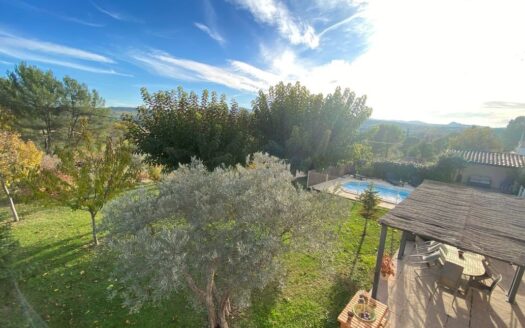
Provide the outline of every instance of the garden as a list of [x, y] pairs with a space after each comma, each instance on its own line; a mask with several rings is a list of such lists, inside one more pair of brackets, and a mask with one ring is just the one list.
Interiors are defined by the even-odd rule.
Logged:
[[[10, 284], [4, 284], [0, 293], [11, 297], [3, 297], [0, 306], [0, 327], [46, 326], [57, 327], [119, 327], [124, 326], [149, 327], [197, 327], [206, 325], [206, 313], [195, 309], [189, 295], [177, 294], [155, 306], [146, 306], [138, 313], [130, 314], [128, 309], [123, 307], [121, 298], [108, 298], [116, 284], [111, 277], [113, 262], [111, 256], [98, 256], [103, 250], [93, 246], [89, 214], [63, 207], [47, 207], [36, 205], [19, 205], [19, 215], [24, 219], [12, 226], [12, 232], [19, 245], [14, 254], [19, 292]], [[253, 292], [252, 306], [242, 313], [233, 316], [232, 325], [242, 327], [334, 327], [338, 313], [351, 296], [360, 288], [370, 288], [379, 236], [379, 225], [374, 221], [369, 224], [367, 234], [362, 241], [361, 236], [365, 221], [360, 214], [360, 206], [355, 202], [348, 216], [341, 217], [333, 228], [337, 237], [334, 250], [321, 250], [315, 254], [292, 252], [284, 255], [285, 271], [282, 281], [271, 282], [265, 289]], [[9, 210], [3, 198], [0, 213], [1, 218], [10, 217]], [[399, 235], [394, 233], [392, 249], [397, 249]], [[328, 262], [323, 259], [328, 253], [333, 254]]]

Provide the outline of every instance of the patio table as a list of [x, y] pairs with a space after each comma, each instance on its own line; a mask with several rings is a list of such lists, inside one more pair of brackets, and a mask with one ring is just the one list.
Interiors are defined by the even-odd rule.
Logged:
[[[338, 321], [340, 324], [340, 328], [374, 328], [385, 327], [387, 322], [388, 306], [370, 297], [369, 293], [363, 290], [359, 290], [345, 307], [338, 317]], [[376, 320], [372, 322], [366, 322], [360, 319], [356, 316], [353, 317], [349, 323], [348, 318], [348, 312], [353, 310], [353, 307], [358, 303], [359, 295], [365, 294], [370, 300], [374, 300], [376, 305], [375, 312], [376, 316]]]
[[463, 274], [471, 277], [475, 277], [484, 275], [486, 270], [483, 264], [484, 256], [477, 254], [469, 252], [464, 252], [463, 257], [459, 257], [459, 250], [455, 247], [449, 245], [445, 245], [442, 249], [445, 260], [464, 267]]

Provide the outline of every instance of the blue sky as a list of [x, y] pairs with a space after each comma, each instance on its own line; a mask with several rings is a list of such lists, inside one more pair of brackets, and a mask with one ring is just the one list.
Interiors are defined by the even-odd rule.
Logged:
[[0, 69], [7, 71], [22, 59], [45, 69], [52, 69], [58, 77], [69, 75], [100, 91], [109, 106], [135, 106], [141, 103], [139, 90], [143, 85], [150, 90], [171, 89], [179, 85], [198, 92], [204, 88], [218, 91], [248, 107], [256, 92], [280, 81], [300, 81], [315, 92], [329, 93], [338, 85], [349, 87], [360, 94], [367, 94], [376, 118], [414, 120], [447, 123], [453, 120], [472, 124], [505, 125], [509, 118], [525, 113], [524, 81], [525, 71], [525, 48], [522, 41], [525, 25], [519, 14], [523, 6], [520, 1], [481, 1], [474, 7], [471, 1], [429, 1], [422, 5], [415, 0], [386, 1], [316, 0], [309, 1], [247, 0], [117, 1], [113, 0], [81, 1], [38, 1], [0, 0]]

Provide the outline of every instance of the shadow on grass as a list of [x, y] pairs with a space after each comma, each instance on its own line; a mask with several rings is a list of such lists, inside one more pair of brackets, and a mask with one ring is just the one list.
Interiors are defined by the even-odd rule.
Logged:
[[352, 277], [355, 271], [356, 266], [359, 260], [361, 254], [362, 246], [363, 246], [366, 235], [365, 234], [361, 234], [361, 236], [358, 247], [355, 254], [354, 258], [351, 265], [349, 276]]
[[[31, 203], [31, 204], [25, 201], [21, 201], [16, 199], [14, 201], [16, 210], [21, 221], [23, 221], [25, 217], [33, 214], [38, 211], [42, 209], [42, 205], [37, 202]], [[0, 198], [0, 222], [5, 220], [9, 222], [13, 221], [13, 217], [8, 200], [5, 196]]]
[[17, 260], [14, 267], [25, 274], [26, 278], [47, 270], [51, 268], [61, 267], [83, 255], [82, 251], [84, 246], [88, 246], [91, 241], [84, 242], [82, 238], [90, 234], [86, 233], [74, 236], [51, 243], [40, 243], [30, 246], [20, 247], [17, 253]]
[[334, 276], [334, 281], [330, 291], [330, 302], [328, 306], [327, 320], [323, 327], [329, 328], [328, 327], [332, 328], [338, 326], [337, 319], [339, 314], [351, 298], [357, 291], [359, 288], [355, 281], [351, 277], [353, 276], [339, 275]]
[[274, 326], [271, 320], [271, 314], [277, 303], [281, 294], [281, 288], [278, 281], [274, 281], [262, 290], [253, 291], [251, 298], [252, 305], [236, 320], [240, 327], [272, 327]]

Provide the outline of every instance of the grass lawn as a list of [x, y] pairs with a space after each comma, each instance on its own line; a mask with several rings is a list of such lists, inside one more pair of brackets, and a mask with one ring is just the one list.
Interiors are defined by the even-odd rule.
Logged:
[[[111, 259], [96, 255], [96, 250], [91, 245], [91, 229], [89, 215], [81, 211], [74, 212], [65, 208], [55, 207], [49, 208], [32, 205], [18, 205], [22, 221], [13, 225], [13, 234], [20, 244], [15, 254], [18, 286], [22, 294], [15, 292], [6, 286], [1, 287], [0, 292], [10, 296], [0, 299], [0, 327], [20, 327], [29, 326], [28, 317], [38, 322], [39, 317], [51, 327], [120, 327], [125, 326], [148, 327], [200, 327], [206, 324], [204, 312], [195, 310], [185, 295], [178, 295], [158, 306], [143, 308], [139, 314], [130, 314], [122, 307], [119, 299], [107, 299], [113, 283], [108, 279], [112, 264]], [[361, 241], [364, 220], [358, 215], [358, 204], [348, 217], [341, 218], [340, 225], [336, 228], [338, 239], [333, 261], [320, 261], [327, 254], [288, 254], [285, 259], [287, 273], [282, 286], [276, 284], [253, 294], [253, 306], [231, 322], [232, 326], [245, 327], [336, 327], [336, 316], [353, 293], [360, 288], [370, 289], [379, 236], [379, 225], [373, 221], [369, 222], [368, 235]], [[0, 218], [7, 218], [10, 214], [8, 207], [1, 203]], [[394, 232], [394, 251], [398, 246], [399, 234]], [[21, 294], [28, 301], [22, 307]], [[390, 245], [390, 231], [387, 245]], [[359, 249], [360, 256], [356, 258]]]

